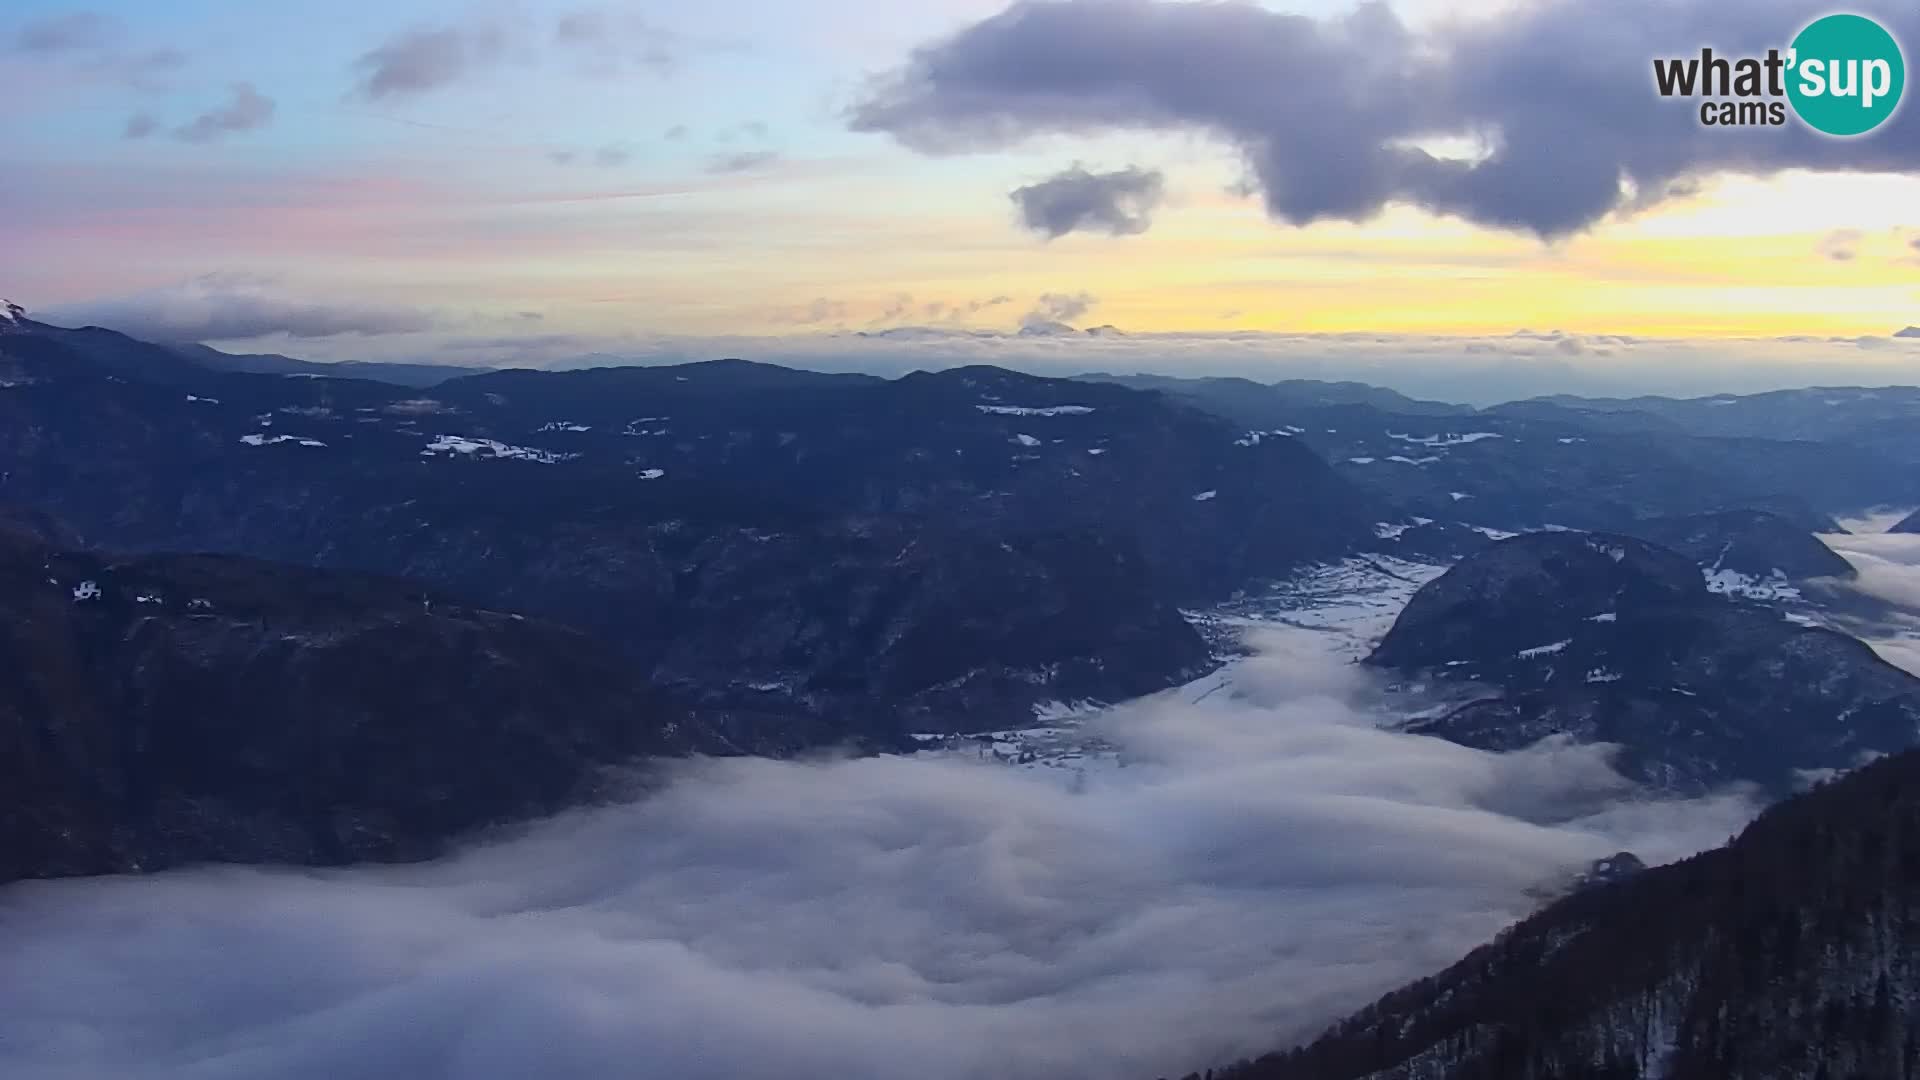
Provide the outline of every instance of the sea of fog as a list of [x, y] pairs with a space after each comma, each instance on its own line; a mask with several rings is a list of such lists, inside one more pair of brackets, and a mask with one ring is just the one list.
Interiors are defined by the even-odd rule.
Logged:
[[1123, 752], [1101, 770], [1019, 769], [964, 753], [802, 762], [743, 759], [688, 762], [651, 798], [563, 815], [430, 864], [324, 870], [205, 868], [136, 877], [19, 883], [0, 893], [0, 1074], [12, 1078], [605, 1078], [1156, 1077], [1296, 1040], [1394, 986], [1442, 968], [1526, 912], [1590, 861], [1626, 849], [1658, 863], [1723, 842], [1754, 809], [1738, 791], [1683, 802], [1644, 797], [1610, 769], [1606, 748], [1549, 744], [1503, 756], [1382, 729], [1382, 694], [1337, 634], [1276, 624], [1252, 632], [1253, 654], [1196, 688], [1174, 690], [1089, 717], [1085, 734]]

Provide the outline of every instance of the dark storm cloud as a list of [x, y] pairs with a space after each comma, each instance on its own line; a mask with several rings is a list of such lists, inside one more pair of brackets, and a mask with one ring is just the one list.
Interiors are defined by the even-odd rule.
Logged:
[[1169, 1075], [1300, 1036], [1405, 980], [1441, 968], [1537, 904], [1536, 888], [1624, 848], [1659, 863], [1722, 840], [1750, 811], [1738, 798], [1637, 802], [1598, 748], [1550, 744], [1502, 756], [1384, 730], [1362, 702], [1374, 695], [1355, 665], [1277, 638], [1237, 669], [1236, 692], [1164, 696], [1109, 716], [1105, 733], [1132, 757], [1074, 784], [1064, 771], [897, 757], [814, 763], [738, 759], [692, 764], [652, 799], [559, 818], [437, 864], [338, 871], [198, 870], [145, 877], [13, 884], [0, 933], [0, 1075], [138, 1079], [359, 1078], [782, 1080], [792, 1077], [1053, 1080]]
[[[1708, 43], [1724, 55], [1755, 55], [1786, 44], [1808, 17], [1805, 4], [1780, 0], [1728, 5], [1699, 0], [1548, 1], [1418, 36], [1382, 3], [1331, 20], [1276, 13], [1248, 4], [1171, 3], [1154, 0], [1027, 0], [915, 52], [903, 67], [876, 81], [848, 118], [855, 130], [888, 133], [911, 148], [935, 154], [994, 149], [1049, 133], [1094, 134], [1126, 129], [1203, 131], [1238, 147], [1272, 217], [1290, 223], [1370, 218], [1390, 203], [1406, 203], [1487, 225], [1553, 236], [1580, 230], [1616, 211], [1639, 208], [1684, 191], [1700, 175], [1726, 171], [1762, 175], [1785, 169], [1899, 172], [1920, 171], [1920, 110], [1906, 108], [1869, 138], [1830, 140], [1800, 126], [1725, 129], [1701, 126], [1695, 102], [1662, 99], [1653, 91], [1651, 59], [1692, 54]], [[1920, 11], [1881, 3], [1862, 6], [1905, 41], [1920, 41]], [[1437, 136], [1473, 138], [1487, 150], [1474, 157], [1440, 157], [1416, 144]]]
[[1142, 233], [1151, 225], [1151, 214], [1164, 196], [1164, 181], [1161, 172], [1133, 167], [1096, 174], [1077, 164], [1044, 181], [1018, 188], [1009, 194], [1025, 227], [1052, 240], [1077, 230], [1098, 231], [1118, 236]]
[[417, 95], [452, 84], [475, 70], [495, 64], [503, 56], [504, 36], [499, 28], [484, 24], [408, 30], [362, 55], [355, 64], [361, 75], [355, 92], [369, 100]]
[[210, 142], [231, 134], [255, 130], [270, 125], [275, 112], [275, 101], [262, 95], [249, 83], [237, 83], [231, 89], [228, 103], [204, 113], [174, 131], [175, 138], [190, 142]]
[[57, 323], [102, 325], [144, 339], [174, 342], [233, 340], [280, 335], [298, 338], [320, 338], [348, 334], [382, 334], [426, 330], [435, 322], [427, 313], [412, 309], [299, 298], [272, 279], [240, 274], [210, 274], [179, 285], [72, 305], [48, 312]]

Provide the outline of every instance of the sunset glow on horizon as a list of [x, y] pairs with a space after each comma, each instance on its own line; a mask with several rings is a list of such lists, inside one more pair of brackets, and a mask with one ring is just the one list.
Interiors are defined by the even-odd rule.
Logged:
[[[1899, 352], [1920, 310], [1920, 175], [1906, 165], [1913, 113], [1874, 137], [1893, 149], [1884, 167], [1721, 166], [1684, 104], [1656, 115], [1698, 166], [1658, 167], [1686, 181], [1665, 197], [1628, 201], [1547, 239], [1488, 210], [1424, 210], [1398, 195], [1350, 215], [1334, 207], [1299, 225], [1267, 206], [1277, 180], [1250, 167], [1254, 136], [1233, 127], [1242, 105], [1205, 105], [1194, 115], [1076, 122], [1040, 115], [1020, 138], [999, 138], [1011, 112], [968, 118], [930, 94], [874, 121], [880, 89], [928, 54], [1020, 29], [1019, 10], [992, 3], [794, 5], [748, 0], [695, 9], [661, 3], [349, 3], [329, 22], [227, 0], [155, 5], [25, 0], [0, 27], [0, 96], [9, 101], [0, 185], [8, 242], [0, 251], [0, 295], [69, 321], [117, 317], [225, 345], [342, 360], [358, 355], [460, 360], [459, 340], [495, 342], [489, 362], [613, 353], [636, 338], [781, 340], [911, 329], [1013, 334], [1070, 296], [1073, 327], [1113, 326], [1128, 334], [1376, 334], [1479, 337], [1521, 330], [1698, 340], [1875, 338]], [[1011, 195], [1073, 169], [1151, 172], [1153, 204], [1137, 226], [1038, 231]], [[1394, 5], [1407, 34], [1436, 36], [1541, 4]], [[1379, 14], [1314, 2], [1263, 7], [1335, 28]], [[1162, 18], [1150, 0], [1070, 0], [1031, 7]], [[332, 314], [302, 323], [263, 316], [287, 304]], [[1144, 67], [1124, 40], [1113, 48], [1121, 72]], [[1582, 131], [1572, 116], [1561, 153], [1579, 155]]]

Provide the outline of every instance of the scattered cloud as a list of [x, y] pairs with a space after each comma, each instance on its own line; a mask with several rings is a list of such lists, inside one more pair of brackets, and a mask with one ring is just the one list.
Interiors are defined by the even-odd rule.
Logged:
[[747, 121], [719, 130], [714, 137], [719, 143], [730, 143], [737, 140], [746, 141], [763, 141], [770, 136], [770, 128], [763, 121]]
[[9, 39], [0, 39], [0, 51], [63, 63], [87, 78], [120, 83], [142, 91], [155, 92], [169, 88], [166, 76], [186, 65], [187, 54], [175, 48], [132, 48], [126, 45], [126, 29], [118, 19], [94, 12], [77, 12], [30, 21], [19, 28]]
[[1088, 311], [1098, 302], [1097, 298], [1085, 292], [1071, 293], [1044, 293], [1037, 298], [1033, 307], [1020, 321], [1020, 331], [1025, 334], [1071, 332], [1073, 328], [1070, 323]]
[[1827, 233], [1816, 246], [1818, 253], [1830, 260], [1843, 262], [1855, 260], [1865, 235], [1858, 229], [1840, 229]]
[[[1703, 130], [1693, 107], [1649, 92], [1649, 58], [1681, 54], [1706, 39], [1730, 54], [1762, 52], [1806, 19], [1803, 7], [1784, 0], [1763, 0], [1733, 8], [1706, 0], [1625, 0], [1610, 4], [1540, 3], [1416, 33], [1382, 3], [1329, 19], [1280, 13], [1252, 4], [1195, 4], [1148, 0], [1020, 0], [1003, 11], [915, 50], [904, 65], [874, 81], [848, 115], [852, 129], [887, 134], [930, 155], [996, 150], [1053, 134], [1097, 136], [1127, 130], [1198, 131], [1237, 148], [1272, 217], [1287, 224], [1370, 219], [1389, 204], [1408, 204], [1482, 225], [1558, 237], [1672, 197], [1702, 175], [1724, 172], [1765, 175], [1784, 170], [1920, 173], [1920, 111], [1904, 109], [1870, 139], [1831, 140], [1803, 126]], [[1920, 41], [1920, 9], [1875, 3], [1876, 14], [1899, 38]], [[1478, 148], [1471, 152], [1441, 152], [1435, 137], [1454, 137]]]
[[728, 174], [758, 171], [771, 166], [779, 161], [782, 156], [775, 150], [753, 150], [730, 153], [715, 154], [708, 158], [704, 170], [710, 174]]
[[230, 90], [231, 98], [227, 104], [207, 111], [174, 131], [174, 137], [186, 142], [211, 142], [230, 134], [257, 130], [270, 124], [275, 112], [275, 101], [260, 94], [251, 83], [235, 83]]
[[437, 1072], [478, 1079], [647, 1073], [696, 1080], [772, 1080], [794, 1076], [1081, 1079], [1174, 1074], [1303, 1035], [1406, 980], [1438, 970], [1537, 905], [1539, 889], [1623, 848], [1660, 863], [1725, 840], [1753, 809], [1737, 794], [1685, 801], [1639, 799], [1609, 767], [1607, 749], [1550, 743], [1498, 755], [1380, 729], [1371, 688], [1350, 664], [1276, 633], [1239, 670], [1237, 693], [1162, 696], [1105, 719], [1105, 733], [1131, 757], [1126, 768], [1022, 770], [973, 760], [888, 757], [808, 763], [739, 758], [690, 763], [647, 800], [559, 817], [435, 864], [314, 871], [212, 868], [145, 876], [14, 884], [0, 938], [0, 1073], [150, 1079], [184, 1074], [309, 1077]]
[[629, 164], [633, 159], [635, 153], [629, 145], [622, 143], [610, 143], [588, 152], [569, 150], [555, 150], [547, 153], [548, 159], [557, 165], [570, 165], [581, 161], [602, 168], [613, 168]]
[[241, 274], [212, 274], [175, 286], [55, 308], [46, 317], [59, 323], [101, 325], [144, 339], [171, 342], [238, 340], [280, 335], [302, 339], [353, 335], [403, 333], [430, 329], [436, 321], [425, 311], [390, 306], [300, 299], [273, 279]]
[[1893, 338], [1920, 338], [1920, 326], [1909, 325], [1898, 331], [1894, 332]]
[[474, 25], [410, 29], [362, 55], [354, 64], [361, 74], [355, 92], [367, 101], [413, 96], [439, 89], [498, 62], [504, 56], [505, 36], [501, 28], [480, 22]]
[[157, 131], [161, 124], [153, 114], [146, 112], [133, 113], [127, 120], [123, 129], [123, 138], [135, 140], [145, 138]]
[[683, 43], [678, 35], [654, 24], [635, 13], [604, 8], [583, 8], [561, 15], [555, 22], [553, 37], [555, 44], [573, 58], [586, 73], [600, 76], [613, 75], [636, 68], [659, 73], [673, 68], [679, 61]]
[[1131, 167], [1104, 173], [1091, 172], [1078, 163], [1046, 180], [1014, 190], [1010, 195], [1024, 227], [1051, 240], [1079, 230], [1104, 232], [1115, 237], [1143, 233], [1150, 227], [1152, 214], [1164, 196], [1164, 177], [1159, 171]]
[[40, 18], [26, 23], [13, 34], [13, 49], [22, 53], [46, 55], [99, 49], [111, 46], [121, 38], [123, 28], [117, 20], [96, 12], [84, 11]]
[[803, 325], [812, 325], [843, 322], [850, 314], [850, 305], [845, 301], [822, 297], [815, 299], [802, 308], [784, 313], [782, 321]]
[[99, 59], [92, 70], [108, 75], [133, 88], [148, 92], [159, 92], [170, 88], [169, 75], [187, 66], [188, 55], [181, 50], [165, 47], [112, 55]]
[[689, 134], [688, 126], [682, 124], [675, 124], [667, 129], [662, 136], [665, 140], [672, 141], [684, 140]]
[[875, 324], [892, 323], [911, 315], [914, 309], [914, 297], [908, 293], [902, 292], [894, 295], [886, 307], [875, 320]]
[[613, 8], [591, 7], [572, 10], [537, 22], [526, 19], [474, 19], [445, 25], [417, 27], [395, 35], [356, 60], [356, 96], [369, 101], [417, 96], [455, 84], [498, 66], [511, 56], [570, 65], [577, 73], [593, 77], [615, 76], [635, 69], [661, 73], [676, 65], [681, 44], [680, 37], [631, 12]]

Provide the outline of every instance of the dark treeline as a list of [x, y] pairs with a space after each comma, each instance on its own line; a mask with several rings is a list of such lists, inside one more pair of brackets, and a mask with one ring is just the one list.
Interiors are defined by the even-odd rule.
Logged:
[[1189, 1077], [1193, 1080], [1733, 1080], [1764, 1077], [1815, 1080], [1910, 1080], [1920, 1072], [1920, 751], [1888, 758], [1770, 809], [1725, 848], [1570, 896], [1512, 928], [1447, 971], [1389, 994], [1303, 1047]]

